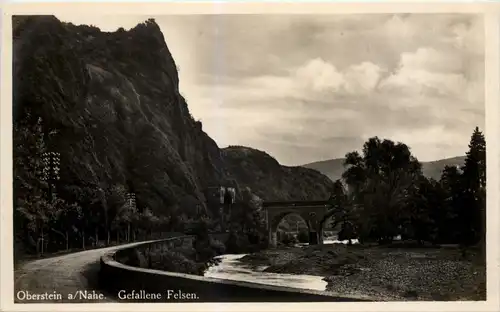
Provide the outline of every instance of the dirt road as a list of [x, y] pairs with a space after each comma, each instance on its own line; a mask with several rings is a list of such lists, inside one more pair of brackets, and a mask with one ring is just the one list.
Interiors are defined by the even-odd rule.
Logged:
[[[32, 261], [24, 264], [14, 274], [15, 278], [14, 299], [16, 303], [74, 303], [97, 302], [113, 302], [112, 297], [107, 295], [98, 289], [98, 274], [100, 266], [99, 260], [101, 256], [116, 249], [128, 246], [133, 246], [143, 242], [140, 242], [106, 248], [88, 250], [60, 256]], [[62, 298], [58, 298], [53, 294], [60, 294]], [[45, 298], [51, 294], [53, 298]]]

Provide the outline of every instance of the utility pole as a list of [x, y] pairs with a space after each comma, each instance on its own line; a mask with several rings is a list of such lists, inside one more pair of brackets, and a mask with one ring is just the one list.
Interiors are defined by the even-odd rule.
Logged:
[[[136, 197], [135, 193], [131, 192], [130, 192], [126, 194], [126, 199], [128, 203], [130, 211], [130, 213], [136, 211]], [[127, 225], [127, 241], [131, 242], [130, 241], [130, 232], [131, 230], [130, 219]]]
[[55, 184], [60, 178], [59, 174], [60, 170], [60, 153], [56, 152], [47, 152], [42, 154], [42, 160], [44, 165], [42, 173], [42, 179], [48, 182], [49, 190], [49, 200], [52, 201], [54, 200], [56, 195]]
[[133, 209], [136, 207], [136, 198], [135, 193], [127, 193], [126, 196], [129, 206]]
[[[43, 169], [42, 170], [42, 179], [48, 183], [48, 198], [49, 202], [54, 203], [57, 194], [56, 189], [56, 183], [60, 178], [59, 174], [60, 170], [60, 153], [56, 152], [46, 152], [42, 154]], [[44, 225], [42, 222], [41, 233], [41, 255], [44, 251]]]

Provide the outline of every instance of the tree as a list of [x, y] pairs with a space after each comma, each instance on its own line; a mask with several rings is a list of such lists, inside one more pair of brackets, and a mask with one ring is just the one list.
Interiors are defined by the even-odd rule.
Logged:
[[461, 178], [463, 189], [461, 203], [458, 210], [458, 222], [461, 228], [460, 243], [464, 248], [471, 245], [481, 242], [481, 246], [485, 244], [486, 205], [485, 201], [486, 195], [486, 144], [484, 136], [477, 126], [471, 137], [469, 145], [469, 151], [467, 152], [465, 162], [462, 168], [463, 173]]
[[204, 270], [210, 265], [216, 262], [214, 258], [224, 251], [225, 247], [221, 245], [221, 243], [214, 240], [209, 236], [210, 229], [213, 223], [209, 218], [201, 214], [196, 219], [192, 224], [192, 228], [191, 232], [195, 237], [193, 243], [193, 247], [196, 252], [195, 258], [196, 262], [203, 263]]
[[116, 243], [119, 244], [120, 242], [120, 234], [122, 222], [120, 213], [116, 213], [113, 219], [112, 219], [110, 227], [113, 232], [115, 232], [116, 238]]
[[346, 210], [344, 208], [347, 204], [347, 193], [343, 184], [341, 180], [337, 179], [334, 183], [333, 185], [333, 189], [329, 199], [330, 204], [333, 210], [338, 211], [342, 211]]
[[234, 213], [235, 218], [233, 219], [234, 223], [241, 226], [241, 231], [247, 235], [250, 239], [259, 240], [264, 232], [265, 234], [265, 222], [263, 217], [261, 214], [261, 206], [262, 200], [257, 196], [253, 194], [250, 188], [246, 188], [241, 191], [242, 199], [238, 206], [238, 212]]
[[106, 201], [103, 190], [97, 185], [90, 185], [92, 186], [82, 187], [80, 191], [84, 193], [80, 195], [86, 198], [78, 201], [85, 206], [84, 213], [87, 219], [84, 226], [84, 230], [91, 235], [89, 236], [97, 247], [99, 240], [99, 231], [101, 227], [106, 220], [107, 207], [105, 207]]
[[38, 118], [27, 112], [23, 119], [15, 122], [13, 130], [14, 168], [14, 214], [16, 237], [20, 236], [18, 240], [20, 244], [35, 245], [37, 253], [44, 253], [44, 247], [43, 241], [46, 234], [45, 227], [49, 221], [49, 217], [52, 206], [48, 199], [47, 194], [48, 187], [47, 183], [43, 181], [43, 171], [44, 165], [42, 161], [42, 154], [47, 151], [46, 146], [42, 118]]
[[329, 199], [329, 202], [332, 210], [332, 214], [334, 221], [331, 227], [335, 228], [340, 222], [341, 226], [341, 229], [338, 234], [338, 239], [341, 240], [348, 239], [350, 244], [352, 243], [352, 239], [355, 238], [355, 230], [353, 222], [353, 214], [349, 212], [351, 212], [352, 206], [349, 197], [342, 181], [339, 179], [334, 182], [333, 186], [333, 190]]
[[159, 218], [153, 215], [153, 214], [150, 209], [147, 208], [142, 211], [142, 213], [138, 214], [137, 222], [140, 229], [144, 230], [146, 239], [150, 239], [152, 234], [153, 229], [155, 229], [159, 223]]
[[345, 181], [351, 190], [355, 193], [359, 194], [361, 191], [365, 183], [367, 178], [366, 176], [367, 172], [363, 158], [357, 151], [355, 151], [346, 154], [344, 162], [344, 166], [346, 168], [342, 176]]
[[451, 243], [460, 243], [465, 257], [467, 247], [480, 242], [484, 252], [486, 206], [485, 202], [486, 196], [486, 166], [485, 159], [486, 149], [484, 136], [477, 127], [473, 131], [463, 167], [453, 166], [446, 166], [443, 171], [439, 183], [436, 183], [434, 189], [434, 198], [439, 198], [432, 204], [439, 208], [431, 211], [431, 217], [436, 225], [437, 237], [436, 241]]
[[418, 179], [422, 175], [421, 166], [417, 159], [413, 157], [408, 147], [402, 143], [395, 143], [389, 140], [381, 140], [376, 136], [364, 143], [362, 155], [357, 152], [347, 153], [344, 165], [346, 169], [343, 175], [353, 197], [352, 205], [353, 209], [353, 215], [356, 215], [355, 226], [359, 230], [360, 240], [376, 240], [382, 243], [392, 241], [393, 237], [397, 235], [401, 228], [402, 218], [408, 205], [409, 192]]
[[469, 150], [466, 154], [466, 157], [464, 165], [462, 168], [464, 176], [466, 180], [467, 191], [472, 192], [479, 192], [482, 188], [486, 187], [486, 144], [484, 135], [480, 132], [478, 127], [476, 127], [471, 137], [469, 145]]
[[463, 197], [462, 175], [461, 170], [455, 166], [445, 166], [442, 172], [441, 178], [439, 182], [439, 188], [441, 189], [443, 198], [442, 209], [436, 214], [437, 222], [436, 220], [438, 235], [437, 240], [442, 243], [456, 243], [459, 238], [460, 232], [460, 227], [457, 226], [458, 223], [459, 209], [462, 204], [461, 201]]
[[105, 192], [106, 196], [106, 203], [107, 205], [105, 221], [106, 223], [107, 244], [109, 245], [111, 240], [111, 232], [116, 230], [117, 243], [119, 240], [119, 231], [121, 222], [119, 214], [120, 209], [125, 203], [126, 190], [124, 185], [119, 184], [115, 184], [107, 188]]
[[249, 245], [258, 246], [263, 246], [267, 241], [267, 233], [265, 221], [261, 207], [262, 201], [259, 197], [253, 194], [250, 188], [241, 189], [241, 199], [239, 202], [235, 203], [230, 216], [230, 234], [227, 243], [227, 249], [233, 252], [238, 252], [245, 248], [249, 248]]
[[438, 195], [437, 182], [433, 180], [430, 180], [423, 176], [421, 176], [415, 185], [410, 189], [407, 209], [402, 228], [405, 238], [415, 239], [421, 244], [426, 241], [435, 241], [437, 233], [435, 213], [440, 207]]
[[119, 221], [126, 229], [126, 241], [130, 243], [131, 226], [134, 221], [134, 215], [137, 214], [137, 210], [135, 206], [129, 201], [126, 201], [122, 207], [120, 209], [118, 213], [119, 217]]
[[48, 212], [50, 211], [51, 207], [50, 203], [42, 196], [35, 195], [27, 200], [18, 200], [18, 205], [15, 212], [22, 220], [23, 225], [22, 228], [33, 243], [34, 241], [36, 245], [36, 252], [42, 254], [44, 253], [44, 238], [46, 234], [46, 226], [49, 221], [49, 217]]
[[49, 216], [49, 223], [50, 231], [54, 233], [64, 241], [65, 250], [69, 250], [70, 246], [70, 234], [78, 233], [78, 228], [74, 225], [79, 222], [82, 217], [82, 208], [76, 203], [71, 204], [67, 204], [63, 199], [57, 198], [52, 203], [53, 207]]

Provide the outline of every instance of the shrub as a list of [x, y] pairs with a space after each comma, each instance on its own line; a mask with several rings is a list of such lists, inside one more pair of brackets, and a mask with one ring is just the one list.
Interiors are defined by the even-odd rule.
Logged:
[[164, 252], [151, 255], [152, 259], [152, 265], [154, 269], [164, 270], [165, 271], [182, 273], [199, 275], [203, 275], [204, 271], [206, 267], [204, 263], [198, 263], [188, 258], [183, 254], [179, 252], [173, 251], [164, 251]]
[[122, 253], [117, 253], [117, 261], [122, 263], [128, 265], [136, 267], [143, 267], [141, 268], [147, 267], [147, 263], [146, 259], [142, 253], [139, 250], [135, 249], [129, 249], [121, 252]]

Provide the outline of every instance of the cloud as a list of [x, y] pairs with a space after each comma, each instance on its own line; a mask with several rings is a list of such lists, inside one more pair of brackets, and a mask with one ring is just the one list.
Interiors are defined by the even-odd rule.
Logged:
[[424, 69], [432, 72], [447, 73], [462, 73], [464, 69], [463, 57], [462, 59], [459, 54], [444, 53], [430, 47], [422, 47], [414, 52], [407, 52], [401, 54], [399, 67], [408, 70], [417, 70]]
[[[443, 125], [434, 125], [434, 126], [418, 129], [414, 129], [410, 131], [401, 130], [396, 132], [386, 133], [383, 130], [379, 132], [381, 137], [389, 137], [393, 140], [406, 143], [411, 142], [410, 146], [411, 150], [414, 155], [427, 155], [423, 160], [433, 160], [443, 158], [453, 157], [459, 155], [464, 155], [467, 148], [466, 144], [468, 138], [472, 133], [472, 129], [465, 129], [465, 131], [451, 131]], [[366, 133], [363, 137], [367, 138], [372, 135]]]
[[[484, 24], [482, 15], [466, 14], [334, 14], [330, 15], [167, 15], [155, 17], [163, 33], [167, 44], [180, 70], [180, 90], [187, 100], [191, 113], [203, 122], [203, 129], [222, 146], [233, 144], [246, 145], [267, 151], [284, 164], [301, 164], [323, 159], [341, 157], [347, 152], [361, 148], [364, 138], [374, 136], [404, 141], [420, 160], [431, 160], [464, 154], [474, 126], [484, 127]], [[65, 18], [81, 23], [90, 23], [111, 31], [119, 27], [129, 28], [148, 17], [142, 16], [99, 17], [77, 15]]]
[[380, 89], [387, 92], [403, 94], [410, 96], [420, 96], [424, 95], [433, 96], [449, 96], [458, 97], [463, 94], [463, 90], [467, 86], [467, 82], [463, 76], [459, 74], [446, 74], [433, 72], [423, 69], [412, 69], [403, 67], [396, 72], [396, 74], [389, 75], [380, 85]]
[[472, 55], [477, 57], [481, 57], [484, 52], [484, 36], [485, 32], [483, 19], [479, 18], [470, 18], [453, 24], [450, 30], [453, 35], [452, 39], [454, 46], [464, 52]]
[[363, 62], [363, 63], [349, 67], [345, 73], [345, 84], [344, 89], [349, 93], [356, 93], [361, 92], [366, 93], [374, 90], [378, 83], [381, 76], [382, 68], [379, 66], [370, 62]]
[[[420, 160], [431, 160], [464, 154], [473, 126], [484, 127], [484, 47], [482, 36], [482, 19], [471, 15], [454, 15], [399, 14], [395, 15], [372, 15], [304, 17], [267, 16], [256, 19], [250, 16], [221, 18], [219, 24], [226, 26], [217, 38], [192, 40], [195, 49], [209, 52], [205, 59], [202, 54], [197, 61], [202, 67], [193, 68], [211, 79], [193, 80], [189, 86], [188, 103], [194, 115], [202, 119], [205, 129], [220, 145], [235, 144], [247, 145], [268, 151], [284, 164], [300, 164], [317, 160], [344, 156], [346, 152], [360, 148], [367, 137], [375, 136], [404, 141]], [[223, 62], [214, 66], [214, 42], [220, 45]], [[233, 39], [245, 37], [246, 43]], [[183, 31], [172, 28], [168, 32]]]
[[238, 85], [233, 86], [233, 92], [238, 89], [246, 96], [256, 96], [269, 98], [291, 96], [311, 101], [320, 98], [325, 95], [334, 96], [341, 96], [347, 94], [367, 93], [374, 90], [380, 79], [382, 70], [378, 65], [368, 62], [353, 65], [347, 68], [343, 71], [339, 71], [334, 65], [320, 58], [313, 58], [298, 67], [291, 69], [287, 75], [278, 76], [268, 75], [253, 77], [240, 80]]
[[464, 59], [460, 57], [460, 54], [453, 54], [442, 52], [430, 47], [422, 47], [413, 52], [406, 52], [401, 54], [399, 64], [397, 69], [383, 80], [379, 85], [379, 89], [384, 92], [389, 92], [397, 94], [405, 94], [408, 96], [430, 96], [451, 97], [475, 103], [482, 102], [484, 95], [483, 85], [484, 78], [476, 81], [467, 78], [465, 74]]
[[300, 84], [309, 87], [313, 92], [332, 91], [338, 91], [346, 82], [343, 74], [338, 71], [335, 66], [319, 58], [309, 60], [306, 64], [296, 69], [291, 78], [295, 80], [295, 84]]
[[382, 69], [377, 65], [370, 62], [363, 62], [359, 64], [352, 65], [343, 71], [339, 71], [334, 65], [320, 58], [316, 58], [310, 60], [302, 66], [297, 69], [294, 76], [298, 83], [307, 86], [314, 92], [322, 92], [326, 91], [347, 93], [368, 92], [372, 91], [378, 83]]

